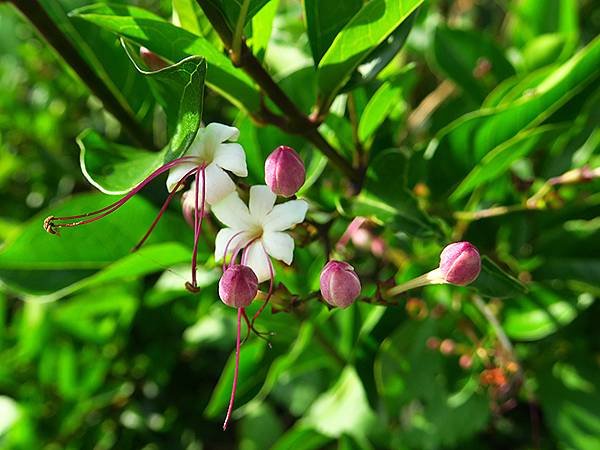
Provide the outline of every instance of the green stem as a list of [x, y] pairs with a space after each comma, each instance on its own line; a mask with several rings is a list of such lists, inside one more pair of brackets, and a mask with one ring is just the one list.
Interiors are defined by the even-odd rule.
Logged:
[[237, 55], [241, 55], [242, 35], [244, 26], [249, 7], [250, 0], [244, 0], [244, 1], [241, 7], [233, 38], [232, 47], [232, 54]]
[[[199, 5], [224, 44], [234, 65], [240, 68], [250, 76], [285, 116], [285, 121], [279, 120], [275, 114], [266, 114], [260, 118], [290, 133], [301, 135], [314, 144], [328, 159], [334, 165], [352, 181], [359, 188], [363, 177], [359, 171], [354, 169], [351, 163], [344, 158], [321, 134], [317, 129], [318, 122], [313, 121], [303, 113], [273, 79], [260, 62], [252, 53], [241, 36], [239, 40], [235, 40], [227, 23], [220, 10], [213, 5], [210, 0], [196, 0]], [[239, 49], [234, 48], [234, 42], [236, 47], [239, 41]]]
[[150, 149], [155, 147], [152, 137], [146, 132], [136, 119], [132, 111], [118, 100], [104, 82], [92, 69], [82, 57], [74, 46], [65, 36], [37, 0], [9, 0], [13, 5], [27, 18], [45, 40], [54, 48], [57, 53], [74, 71], [96, 97], [100, 99], [104, 106], [121, 124], [130, 137], [137, 145]]
[[484, 316], [490, 324], [496, 335], [500, 343], [507, 353], [514, 359], [514, 352], [513, 347], [508, 337], [496, 317], [479, 295], [478, 297], [476, 294], [473, 298], [475, 305], [478, 309]]

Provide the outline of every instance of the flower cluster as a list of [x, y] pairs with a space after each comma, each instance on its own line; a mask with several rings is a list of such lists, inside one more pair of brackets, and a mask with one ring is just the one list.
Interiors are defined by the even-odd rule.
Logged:
[[[288, 230], [304, 221], [308, 210], [308, 203], [301, 199], [290, 199], [277, 203], [277, 197], [294, 197], [305, 181], [305, 168], [302, 159], [291, 147], [278, 146], [265, 161], [265, 185], [251, 186], [248, 193], [248, 205], [244, 202], [231, 175], [247, 177], [246, 154], [237, 140], [240, 134], [236, 128], [216, 123], [211, 123], [198, 131], [193, 142], [184, 155], [159, 167], [122, 198], [100, 210], [73, 216], [47, 218], [44, 223], [45, 230], [56, 235], [60, 228], [78, 226], [96, 221], [116, 211], [154, 179], [168, 172], [166, 183], [168, 195], [156, 218], [134, 249], [138, 249], [143, 245], [177, 193], [184, 190], [186, 183], [190, 179], [188, 190], [182, 193], [182, 214], [194, 231], [193, 248], [191, 258], [191, 281], [186, 283], [186, 289], [197, 293], [197, 251], [203, 220], [212, 213], [224, 226], [217, 234], [215, 240], [215, 261], [223, 261], [223, 273], [218, 286], [219, 296], [224, 304], [237, 309], [237, 329], [234, 376], [230, 401], [223, 428], [227, 427], [233, 407], [238, 379], [242, 318], [247, 323], [248, 333], [255, 331], [254, 322], [267, 305], [274, 290], [275, 269], [272, 258], [288, 265], [292, 263], [295, 244]], [[478, 250], [467, 241], [447, 245], [441, 254], [439, 267], [419, 277], [388, 290], [387, 295], [396, 295], [409, 289], [430, 284], [449, 283], [464, 286], [475, 280], [482, 268]], [[344, 261], [330, 260], [323, 269], [320, 278], [320, 294], [331, 307], [347, 308], [357, 300], [361, 292], [361, 282], [353, 266]], [[264, 302], [250, 320], [245, 310], [257, 296], [259, 284], [269, 282]], [[340, 250], [358, 232], [367, 218], [356, 218], [338, 244]]]
[[[238, 322], [235, 372], [231, 400], [223, 428], [226, 428], [232, 410], [237, 382], [240, 346], [241, 318], [245, 318], [249, 329], [254, 330], [253, 322], [266, 306], [273, 291], [275, 271], [271, 258], [292, 264], [295, 240], [285, 231], [304, 221], [309, 205], [303, 200], [290, 200], [276, 205], [277, 195], [288, 197], [294, 196], [304, 182], [305, 168], [300, 156], [291, 147], [279, 146], [267, 159], [265, 164], [266, 184], [250, 187], [248, 207], [241, 199], [230, 173], [240, 177], [247, 177], [246, 155], [242, 147], [237, 141], [240, 132], [233, 127], [217, 123], [211, 123], [198, 131], [193, 142], [184, 155], [159, 167], [122, 198], [102, 209], [78, 215], [62, 217], [49, 216], [43, 226], [49, 233], [57, 234], [60, 228], [84, 225], [103, 218], [119, 209], [157, 177], [168, 172], [166, 183], [168, 195], [156, 218], [134, 249], [139, 249], [150, 235], [177, 192], [183, 190], [187, 181], [191, 179], [189, 189], [182, 194], [182, 208], [184, 217], [194, 230], [191, 270], [191, 281], [186, 283], [186, 289], [197, 293], [197, 250], [203, 222], [209, 207], [216, 218], [226, 226], [217, 233], [215, 244], [215, 260], [223, 260], [223, 275], [219, 283], [219, 295], [224, 304], [238, 309]], [[269, 290], [265, 301], [250, 322], [245, 311], [257, 294], [259, 283], [269, 280]]]

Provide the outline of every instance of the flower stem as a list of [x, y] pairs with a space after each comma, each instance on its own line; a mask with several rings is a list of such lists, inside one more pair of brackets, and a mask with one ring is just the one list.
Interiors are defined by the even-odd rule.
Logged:
[[237, 319], [236, 351], [235, 352], [235, 362], [234, 375], [230, 400], [226, 415], [223, 426], [223, 431], [226, 430], [230, 419], [234, 404], [235, 396], [237, 388], [239, 371], [240, 349], [241, 321], [244, 308], [238, 308]]
[[444, 284], [445, 282], [440, 270], [437, 268], [429, 272], [406, 282], [396, 286], [386, 291], [385, 295], [390, 297], [398, 295], [408, 290], [423, 286], [435, 284]]
[[155, 147], [151, 134], [140, 125], [130, 107], [119, 100], [106, 84], [86, 62], [75, 47], [56, 25], [38, 0], [10, 0], [13, 5], [27, 18], [40, 34], [55, 50], [58, 55], [72, 68], [74, 73], [80, 78], [96, 97], [100, 99], [104, 106], [123, 126], [129, 136], [136, 144], [148, 149], [154, 149]]

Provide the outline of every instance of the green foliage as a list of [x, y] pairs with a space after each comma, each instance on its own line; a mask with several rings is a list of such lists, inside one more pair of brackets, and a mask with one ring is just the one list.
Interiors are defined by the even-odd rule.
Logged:
[[[572, 0], [480, 2], [401, 0], [171, 0], [152, 1], [44, 0], [28, 3], [15, 1], [0, 3], [0, 384], [0, 449], [214, 448], [251, 450], [370, 449], [597, 449], [600, 432], [599, 360], [600, 189], [600, 45], [597, 2]], [[291, 230], [295, 246], [292, 266], [276, 261], [272, 299], [241, 348], [238, 390], [230, 430], [220, 431], [234, 378], [236, 311], [223, 305], [216, 292], [221, 270], [212, 253], [220, 224], [209, 210], [204, 220], [198, 250], [198, 293], [187, 292], [194, 233], [182, 216], [178, 192], [142, 248], [131, 251], [155, 219], [167, 194], [163, 174], [113, 214], [83, 226], [44, 229], [44, 218], [83, 214], [105, 207], [137, 185], [159, 167], [185, 154], [201, 127], [213, 121], [235, 126], [246, 155], [248, 178], [233, 177], [244, 201], [250, 185], [264, 184], [265, 159], [279, 144], [294, 147], [306, 165], [306, 182], [296, 195], [310, 204], [307, 221]], [[481, 274], [470, 286], [431, 285], [389, 299], [386, 290], [437, 268], [441, 249], [458, 239], [472, 242], [482, 254]], [[362, 282], [361, 298], [347, 309], [329, 308], [319, 294], [319, 273], [329, 258], [351, 262]], [[154, 148], [139, 148], [128, 126], [107, 113], [109, 103], [126, 110]], [[79, 55], [105, 89], [95, 87], [69, 52]], [[152, 69], [139, 49], [147, 47], [166, 67]], [[36, 35], [32, 7], [46, 20]], [[245, 39], [230, 45], [219, 36], [234, 36], [238, 29]], [[263, 303], [256, 299], [246, 311], [250, 321]]]

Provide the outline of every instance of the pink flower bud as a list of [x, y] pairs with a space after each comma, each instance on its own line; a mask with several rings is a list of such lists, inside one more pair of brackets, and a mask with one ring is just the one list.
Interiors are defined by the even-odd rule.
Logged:
[[227, 305], [236, 308], [240, 308], [247, 307], [256, 296], [258, 288], [258, 280], [256, 275], [250, 267], [242, 265], [235, 264], [226, 269], [219, 282], [219, 295], [222, 301]]
[[167, 62], [160, 57], [156, 54], [147, 48], [142, 46], [140, 49], [140, 56], [144, 62], [148, 67], [152, 71], [156, 71], [164, 68], [168, 66]]
[[320, 281], [320, 290], [323, 297], [330, 305], [345, 308], [351, 305], [359, 295], [361, 291], [361, 284], [359, 278], [351, 265], [345, 262], [332, 260], [327, 263], [321, 272]]
[[[194, 228], [195, 216], [195, 194], [193, 184], [188, 191], [183, 192], [181, 199], [182, 214], [184, 218], [190, 227]], [[207, 217], [210, 213], [208, 204], [204, 204], [204, 211], [203, 218]]]
[[481, 261], [478, 249], [468, 242], [458, 242], [450, 244], [444, 248], [440, 256], [440, 264], [439, 268], [446, 282], [453, 284], [462, 286], [467, 285], [474, 281], [479, 275], [481, 268]]
[[286, 197], [290, 197], [294, 195], [304, 183], [305, 179], [305, 169], [303, 161], [294, 149], [286, 146], [279, 146], [269, 155], [265, 162], [265, 181], [273, 193]]

